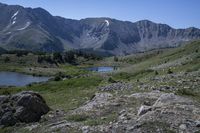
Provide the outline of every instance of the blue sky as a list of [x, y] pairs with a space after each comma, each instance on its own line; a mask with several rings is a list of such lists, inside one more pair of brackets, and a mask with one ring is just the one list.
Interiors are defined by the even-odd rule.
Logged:
[[164, 23], [169, 25], [175, 28], [179, 28], [196, 27], [200, 28], [200, 0], [0, 0], [0, 2], [10, 4], [14, 4], [21, 5], [27, 7], [41, 7], [47, 10], [53, 15], [61, 16], [66, 18], [79, 19], [90, 17], [109, 17], [121, 20], [125, 20], [134, 22], [140, 20], [147, 19], [159, 23]]

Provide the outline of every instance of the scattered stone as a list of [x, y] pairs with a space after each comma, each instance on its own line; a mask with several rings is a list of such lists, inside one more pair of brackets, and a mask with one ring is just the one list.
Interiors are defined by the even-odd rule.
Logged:
[[97, 88], [99, 89], [97, 90], [104, 91], [114, 91], [115, 90], [120, 91], [125, 90], [129, 90], [133, 88], [132, 84], [128, 83], [125, 83], [120, 82], [116, 83], [113, 83], [109, 85]]
[[139, 93], [135, 93], [128, 96], [129, 98], [133, 97], [140, 100], [149, 99], [151, 99], [155, 101], [156, 100], [163, 94], [165, 94], [161, 92], [156, 90], [156, 91], [149, 92]]
[[126, 110], [124, 109], [119, 112], [120, 115], [126, 112]]
[[41, 125], [38, 123], [25, 127], [25, 129], [29, 129], [27, 130], [32, 131], [35, 129], [39, 126]]
[[89, 126], [83, 126], [82, 128], [82, 132], [84, 133], [88, 133], [89, 131]]
[[157, 90], [162, 91], [173, 91], [178, 90], [174, 87], [172, 86], [168, 86], [164, 85], [166, 86], [161, 86], [157, 88]]
[[71, 126], [71, 123], [64, 121], [57, 123], [50, 127], [51, 130], [54, 130], [65, 127], [67, 126], [67, 127]]
[[185, 131], [187, 128], [188, 127], [184, 124], [181, 124], [179, 127], [179, 128], [181, 131]]

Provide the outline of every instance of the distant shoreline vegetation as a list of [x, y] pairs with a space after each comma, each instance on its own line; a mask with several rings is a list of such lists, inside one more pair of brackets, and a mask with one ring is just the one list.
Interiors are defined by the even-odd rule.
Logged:
[[[103, 58], [102, 56], [94, 54], [95, 53], [85, 52], [81, 50], [73, 50], [65, 52], [54, 52], [50, 53], [37, 51], [17, 50], [12, 50], [8, 51], [0, 48], [0, 55], [5, 54], [14, 54], [18, 57], [27, 56], [29, 54], [33, 54], [38, 56], [38, 63], [46, 62], [51, 64], [64, 63], [76, 64], [76, 58], [78, 57], [82, 57], [89, 60], [102, 60]], [[9, 57], [5, 57], [5, 60], [3, 61], [7, 62], [9, 61]]]

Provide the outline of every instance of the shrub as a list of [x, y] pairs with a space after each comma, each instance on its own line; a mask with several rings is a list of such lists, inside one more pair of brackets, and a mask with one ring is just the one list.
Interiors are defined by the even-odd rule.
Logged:
[[55, 75], [54, 81], [60, 81], [62, 79], [58, 74], [56, 77]]
[[2, 95], [10, 95], [10, 92], [6, 90], [2, 92]]
[[46, 62], [52, 64], [56, 62], [50, 57], [52, 56], [46, 55], [39, 55], [38, 58], [37, 62], [39, 63]]
[[118, 57], [115, 56], [114, 59], [115, 62], [118, 62], [119, 61]]
[[6, 56], [4, 60], [5, 64], [6, 63], [10, 61], [10, 58]]
[[63, 63], [63, 59], [61, 54], [56, 52], [57, 53], [53, 53], [53, 59], [54, 61], [59, 63]]
[[174, 72], [170, 69], [168, 69], [167, 73], [170, 74], [172, 74]]
[[178, 89], [176, 93], [176, 94], [181, 95], [194, 96], [198, 95], [196, 94], [197, 93], [193, 91], [193, 90], [185, 88], [180, 88], [182, 89]]
[[108, 82], [111, 83], [116, 83], [116, 81], [111, 77], [109, 77]]
[[63, 73], [61, 72], [60, 72], [57, 74], [56, 75], [54, 79], [54, 81], [58, 81], [63, 80], [61, 79], [67, 76]]
[[159, 74], [158, 71], [155, 71], [155, 75], [158, 75]]

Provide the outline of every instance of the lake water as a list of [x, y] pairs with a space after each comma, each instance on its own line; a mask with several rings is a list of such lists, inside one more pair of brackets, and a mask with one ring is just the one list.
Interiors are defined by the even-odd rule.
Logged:
[[32, 83], [36, 83], [48, 81], [51, 78], [47, 77], [40, 77], [29, 75], [19, 73], [13, 72], [0, 72], [0, 86], [25, 86]]
[[93, 67], [85, 68], [90, 71], [101, 72], [110, 72], [115, 70], [117, 68], [113, 67], [108, 67], [105, 66], [101, 67]]

